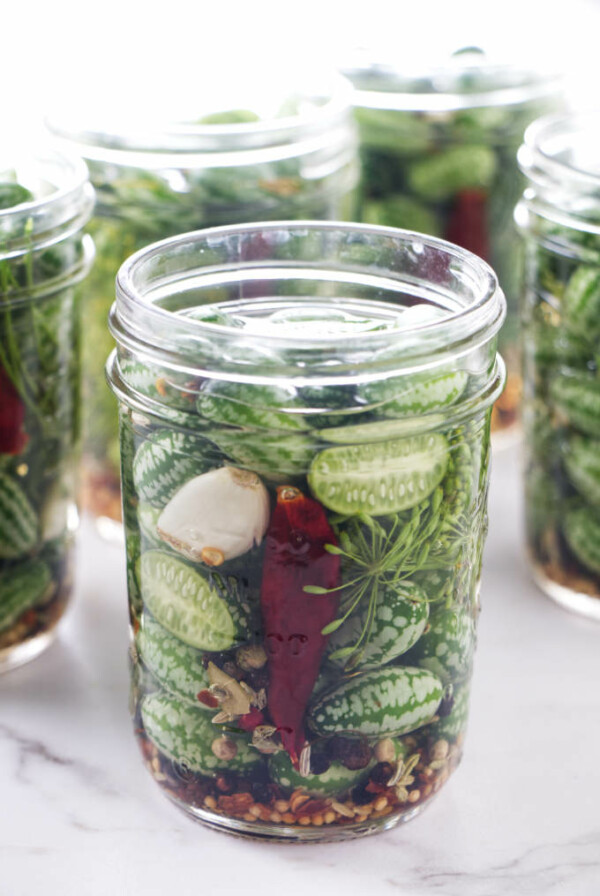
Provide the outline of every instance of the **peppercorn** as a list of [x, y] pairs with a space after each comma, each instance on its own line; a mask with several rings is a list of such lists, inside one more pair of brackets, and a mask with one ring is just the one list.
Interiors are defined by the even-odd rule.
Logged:
[[269, 804], [272, 798], [272, 793], [269, 784], [262, 782], [256, 781], [251, 784], [250, 791], [254, 800], [259, 803]]
[[311, 752], [310, 768], [311, 774], [318, 775], [324, 774], [329, 768], [331, 764], [329, 758], [322, 752]]
[[372, 802], [374, 797], [373, 793], [368, 791], [365, 782], [356, 786], [351, 792], [351, 798], [355, 805], [366, 805]]
[[370, 775], [370, 779], [374, 784], [386, 786], [389, 780], [391, 779], [394, 772], [394, 768], [390, 762], [379, 762], [373, 768]]

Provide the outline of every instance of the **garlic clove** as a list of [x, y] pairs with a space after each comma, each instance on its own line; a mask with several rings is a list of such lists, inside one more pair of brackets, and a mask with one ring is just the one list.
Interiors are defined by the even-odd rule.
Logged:
[[260, 479], [255, 473], [228, 466], [224, 466], [195, 477], [184, 484], [175, 494], [162, 511], [157, 524], [157, 531], [160, 537], [188, 559], [214, 566], [245, 553], [261, 542], [268, 526], [270, 511], [268, 492]]

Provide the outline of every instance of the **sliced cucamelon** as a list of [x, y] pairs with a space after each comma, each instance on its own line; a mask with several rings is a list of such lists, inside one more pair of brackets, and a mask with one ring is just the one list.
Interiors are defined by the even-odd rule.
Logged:
[[362, 444], [372, 442], [378, 442], [417, 434], [422, 431], [436, 429], [446, 420], [442, 414], [429, 414], [425, 417], [415, 418], [391, 419], [349, 424], [345, 426], [333, 426], [317, 430], [315, 434], [323, 441], [335, 444]]
[[208, 580], [187, 563], [166, 552], [150, 550], [142, 555], [139, 567], [139, 576], [144, 603], [159, 623], [176, 637], [190, 646], [209, 651], [226, 650], [234, 644], [236, 639], [236, 628], [231, 614], [225, 602]]
[[197, 696], [199, 692], [209, 688], [210, 682], [202, 660], [203, 656], [202, 652], [184, 643], [166, 630], [148, 613], [144, 613], [140, 630], [136, 639], [137, 649], [141, 660], [164, 689], [179, 698], [199, 708], [208, 709], [203, 703], [198, 701]]
[[[395, 585], [389, 585], [381, 588], [377, 597], [377, 605], [369, 638], [355, 665], [361, 669], [377, 668], [389, 662], [408, 651], [420, 638], [426, 626], [429, 614], [429, 605], [426, 595], [417, 584], [409, 581], [404, 581]], [[343, 626], [332, 634], [329, 641], [330, 652], [342, 650], [355, 644], [366, 625], [365, 613], [351, 616]], [[330, 661], [343, 666], [346, 661], [346, 657], [335, 658], [335, 653], [330, 657]]]
[[600, 514], [591, 507], [582, 506], [573, 508], [566, 512], [563, 524], [563, 532], [570, 549], [577, 559], [588, 569], [596, 573], [600, 573]]
[[18, 621], [21, 615], [41, 601], [51, 584], [51, 574], [47, 565], [42, 560], [30, 560], [4, 570], [0, 574], [0, 631], [5, 631]]
[[566, 444], [564, 454], [564, 463], [568, 478], [572, 484], [586, 500], [600, 507], [600, 441], [579, 435], [574, 433]]
[[439, 677], [444, 684], [461, 680], [470, 674], [475, 647], [476, 633], [475, 624], [471, 615], [451, 608], [444, 608], [431, 617], [429, 628], [405, 658], [407, 662], [429, 670]]
[[397, 512], [412, 508], [430, 495], [443, 479], [448, 465], [448, 446], [445, 438], [436, 432], [397, 440], [327, 448], [318, 454], [311, 463], [308, 479], [312, 493], [324, 506], [336, 512], [349, 515], [364, 512], [374, 516]]
[[357, 736], [378, 737], [408, 733], [428, 723], [435, 715], [443, 694], [443, 687], [438, 677], [428, 670], [409, 667], [389, 667], [359, 674], [344, 682], [318, 699], [310, 711], [309, 724], [318, 734], [325, 735], [343, 734], [350, 737]]
[[565, 417], [572, 426], [584, 433], [593, 436], [600, 437], [600, 379], [587, 373], [572, 372], [559, 375], [550, 382], [550, 396], [555, 408]]
[[147, 502], [139, 501], [137, 508], [137, 519], [141, 535], [154, 547], [160, 547], [165, 544], [160, 538], [157, 531], [157, 524], [163, 508], [153, 506]]
[[221, 731], [204, 711], [165, 693], [159, 692], [145, 697], [141, 704], [141, 715], [146, 735], [162, 753], [185, 769], [207, 775], [223, 770], [228, 770], [242, 773], [264, 762], [261, 755], [243, 740], [227, 732], [227, 737], [235, 743], [237, 750], [235, 756], [228, 760], [219, 759], [213, 750], [212, 745], [221, 735]]
[[0, 559], [14, 559], [25, 555], [31, 551], [37, 543], [39, 535], [37, 515], [28, 498], [18, 482], [8, 474], [0, 473]]
[[133, 481], [139, 498], [159, 507], [164, 506], [178, 489], [189, 479], [206, 472], [216, 465], [215, 447], [206, 440], [177, 431], [165, 430], [157, 433], [142, 443], [136, 452], [133, 463]]
[[332, 762], [328, 769], [321, 774], [311, 774], [304, 776], [293, 767], [289, 756], [286, 752], [282, 751], [271, 756], [269, 760], [269, 772], [273, 781], [288, 792], [298, 789], [302, 789], [316, 798], [339, 797], [356, 785], [361, 779], [368, 775], [372, 763], [366, 768], [358, 770], [351, 770], [338, 762]]

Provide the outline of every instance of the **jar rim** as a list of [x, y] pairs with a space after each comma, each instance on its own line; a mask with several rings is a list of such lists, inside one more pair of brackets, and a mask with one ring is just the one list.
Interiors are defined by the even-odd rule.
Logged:
[[[460, 55], [450, 57], [445, 64], [413, 66], [404, 71], [394, 64], [373, 59], [340, 69], [353, 85], [355, 93], [354, 106], [393, 111], [435, 112], [456, 111], [480, 107], [517, 105], [547, 96], [560, 88], [563, 78], [560, 71], [541, 68], [537, 69], [506, 62], [492, 62], [485, 60], [463, 64]], [[484, 75], [489, 86], [475, 90], [458, 88], [456, 81], [465, 76], [471, 78]], [[387, 79], [388, 87], [368, 87], [368, 80]]]
[[46, 195], [37, 197], [5, 209], [0, 209], [0, 223], [17, 217], [34, 215], [42, 209], [49, 212], [54, 207], [59, 208], [72, 197], [85, 193], [89, 202], [89, 173], [85, 161], [73, 152], [62, 152], [50, 147], [46, 147], [35, 152], [20, 153], [13, 163], [3, 165], [5, 169], [30, 165], [37, 171], [40, 177], [50, 177], [46, 169], [52, 166], [62, 170], [64, 178], [62, 183], [53, 183], [54, 189]]
[[180, 167], [183, 158], [188, 166], [231, 164], [229, 158], [247, 157], [250, 162], [253, 154], [292, 144], [307, 144], [299, 148], [298, 153], [310, 151], [312, 141], [321, 139], [342, 125], [345, 131], [351, 126], [352, 86], [344, 76], [337, 72], [328, 72], [321, 90], [307, 91], [301, 98], [309, 102], [300, 112], [248, 122], [206, 124], [157, 118], [153, 115], [133, 123], [129, 119], [126, 123], [110, 116], [82, 123], [80, 109], [74, 121], [67, 115], [49, 114], [44, 121], [48, 130], [58, 141], [75, 147], [84, 158], [96, 161], [111, 161], [122, 164], [141, 164], [168, 165], [174, 158]]
[[[111, 328], [118, 343], [175, 360], [182, 357], [174, 349], [173, 326], [184, 342], [200, 338], [215, 345], [227, 345], [233, 339], [250, 344], [259, 340], [261, 345], [274, 352], [296, 349], [310, 359], [310, 363], [296, 361], [284, 372], [308, 380], [315, 378], [353, 377], [357, 371], [372, 370], [371, 353], [397, 344], [399, 330], [329, 335], [325, 338], [291, 336], [287, 333], [250, 334], [219, 324], [180, 316], [153, 303], [138, 283], [161, 257], [175, 259], [175, 265], [154, 292], [167, 296], [169, 284], [181, 290], [187, 276], [177, 269], [177, 255], [188, 251], [200, 258], [200, 250], [225, 239], [241, 245], [258, 234], [276, 240], [279, 234], [305, 235], [312, 234], [327, 240], [366, 239], [397, 253], [400, 260], [403, 252], [413, 252], [418, 265], [421, 253], [427, 250], [433, 258], [445, 258], [449, 268], [455, 265], [457, 281], [472, 291], [472, 301], [441, 318], [404, 329], [404, 336], [417, 334], [414, 350], [404, 352], [401, 364], [425, 367], [431, 364], [431, 352], [450, 355], [473, 350], [474, 346], [487, 341], [499, 330], [505, 315], [505, 300], [494, 272], [481, 258], [444, 240], [409, 231], [380, 226], [332, 221], [282, 221], [218, 227], [182, 234], [152, 244], [131, 255], [119, 269], [116, 280], [116, 301], [111, 314]], [[332, 275], [344, 271], [358, 283], [363, 276], [398, 294], [418, 296], [417, 277], [406, 270], [379, 269], [375, 274], [365, 265], [335, 266], [331, 259], [323, 259], [321, 267]], [[340, 350], [357, 352], [350, 365], [331, 366], [331, 358]], [[260, 260], [254, 264], [240, 259], [240, 271], [261, 270]], [[274, 375], [273, 367], [255, 371], [267, 379]], [[216, 349], [216, 369], [226, 369]], [[386, 376], [390, 366], [383, 365], [378, 372]], [[297, 258], [294, 265], [301, 268], [303, 259]], [[197, 267], [196, 274], [201, 277], [202, 267]], [[433, 278], [428, 288], [434, 291]]]
[[550, 179], [557, 183], [566, 181], [581, 192], [585, 193], [600, 190], [600, 167], [595, 171], [591, 171], [570, 162], [566, 159], [558, 157], [558, 153], [564, 153], [574, 147], [574, 138], [578, 136], [589, 140], [591, 133], [600, 136], [600, 112], [587, 112], [569, 115], [546, 115], [536, 120], [526, 129], [523, 142], [518, 155], [519, 164], [523, 172], [534, 182], [546, 183]]

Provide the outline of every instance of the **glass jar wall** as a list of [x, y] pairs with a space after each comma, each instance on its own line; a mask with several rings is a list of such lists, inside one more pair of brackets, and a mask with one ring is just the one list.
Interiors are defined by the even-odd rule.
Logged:
[[83, 505], [100, 519], [102, 532], [111, 533], [110, 520], [120, 519], [118, 422], [112, 398], [105, 385], [103, 363], [113, 344], [106, 323], [114, 292], [114, 280], [120, 263], [135, 250], [155, 240], [203, 227], [240, 222], [286, 219], [349, 219], [355, 216], [355, 187], [358, 175], [355, 132], [351, 118], [350, 87], [343, 79], [304, 76], [301, 88], [282, 70], [276, 80], [247, 86], [237, 83], [230, 96], [184, 111], [176, 122], [164, 118], [174, 113], [170, 104], [163, 112], [154, 104], [146, 117], [135, 118], [135, 109], [116, 122], [110, 114], [76, 130], [58, 119], [49, 123], [54, 134], [86, 159], [97, 195], [96, 213], [91, 227], [97, 249], [97, 260], [91, 274], [84, 323], [84, 408]]
[[73, 538], [78, 520], [75, 502], [77, 453], [79, 434], [79, 294], [77, 285], [88, 271], [94, 253], [90, 237], [81, 235], [93, 207], [93, 194], [83, 162], [48, 152], [33, 156], [18, 153], [11, 159], [4, 156], [0, 168], [0, 672], [36, 657], [49, 643], [71, 593], [73, 568]]
[[597, 150], [600, 137], [600, 117], [545, 118], [530, 127], [518, 159], [529, 182], [516, 214], [527, 248], [523, 310], [525, 475], [527, 545], [534, 574], [543, 591], [567, 607], [600, 619], [600, 389], [598, 345], [600, 297], [600, 169]]
[[521, 384], [518, 331], [518, 300], [522, 257], [520, 241], [513, 220], [514, 208], [524, 188], [516, 157], [526, 126], [543, 113], [555, 110], [560, 99], [558, 78], [513, 65], [499, 64], [473, 48], [445, 58], [440, 48], [440, 59], [430, 65], [413, 61], [405, 66], [388, 64], [366, 52], [344, 71], [356, 87], [355, 112], [359, 127], [363, 171], [361, 219], [365, 222], [407, 228], [447, 239], [487, 260], [495, 271], [507, 299], [508, 316], [500, 338], [500, 349], [507, 366], [507, 385], [492, 413], [492, 429], [500, 443], [515, 433]]
[[168, 797], [191, 815], [215, 828], [267, 839], [332, 840], [372, 833], [414, 816], [442, 787], [462, 757], [478, 611], [481, 558], [485, 534], [491, 406], [502, 388], [504, 375], [495, 340], [506, 308], [495, 277], [484, 261], [446, 243], [407, 232], [353, 225], [290, 222], [206, 230], [155, 244], [128, 259], [119, 273], [111, 326], [118, 345], [108, 364], [109, 381], [120, 402], [122, 467], [131, 628], [132, 703], [134, 726], [146, 766]]

